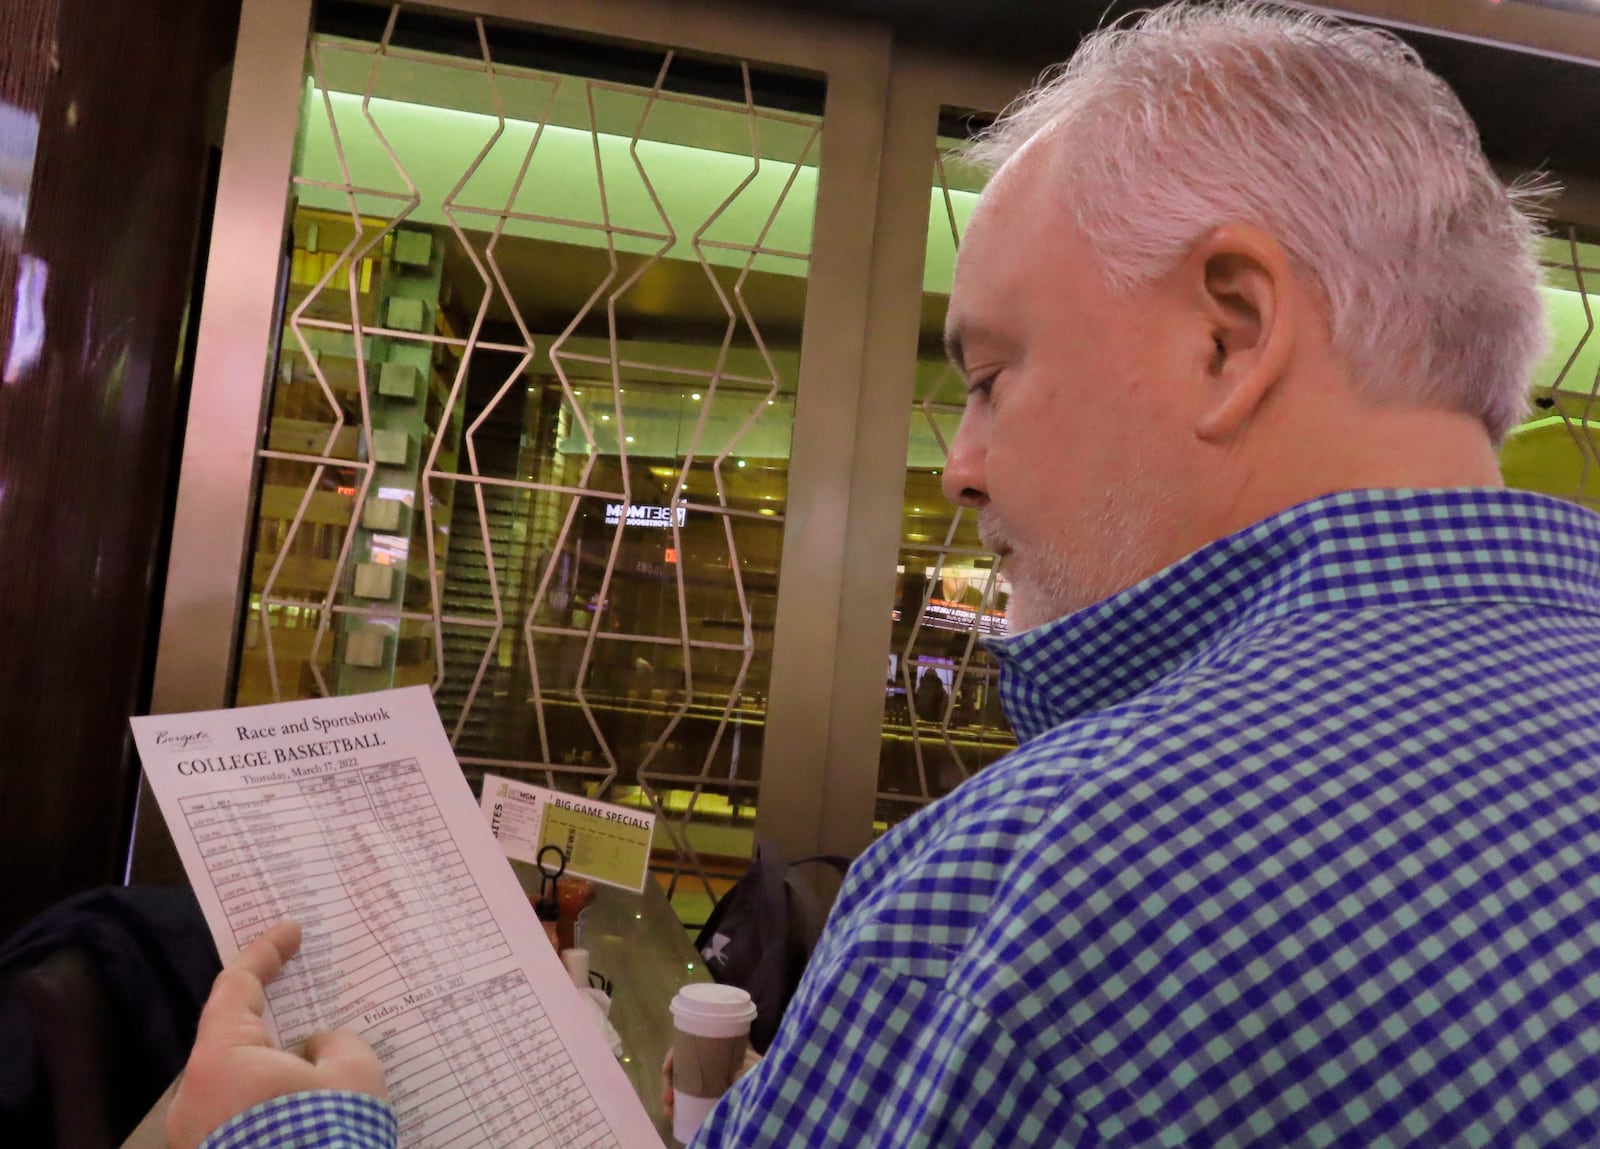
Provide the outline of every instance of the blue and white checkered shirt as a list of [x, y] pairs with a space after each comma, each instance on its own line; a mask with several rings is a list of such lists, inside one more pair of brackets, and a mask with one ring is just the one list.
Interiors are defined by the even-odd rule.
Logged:
[[391, 1107], [365, 1094], [340, 1091], [314, 1091], [288, 1095], [258, 1105], [231, 1119], [205, 1139], [200, 1149], [388, 1149], [393, 1149], [398, 1139], [398, 1124]]
[[855, 866], [769, 1056], [712, 1112], [695, 1149], [770, 1146], [1575, 1146], [1600, 1144], [1600, 516], [1552, 499], [1510, 491], [1348, 492], [1306, 503], [1213, 544], [1089, 610], [998, 643], [1006, 706], [1023, 746], [883, 837]]
[[1299, 506], [1213, 544], [1101, 605], [999, 643], [1006, 708], [1023, 746], [877, 842], [854, 868], [769, 1056], [713, 1112], [695, 1148], [778, 1146], [1576, 1146], [1600, 1143], [1600, 516], [1526, 492], [1347, 492]]

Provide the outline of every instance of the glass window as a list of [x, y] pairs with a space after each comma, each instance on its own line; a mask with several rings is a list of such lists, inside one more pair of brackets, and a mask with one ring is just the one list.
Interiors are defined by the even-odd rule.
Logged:
[[1596, 397], [1600, 384], [1600, 334], [1594, 331], [1595, 316], [1600, 315], [1600, 245], [1578, 242], [1574, 232], [1544, 239], [1540, 253], [1546, 277], [1543, 293], [1549, 319], [1550, 349], [1533, 375], [1533, 397], [1527, 419], [1509, 435], [1501, 454], [1502, 473], [1508, 485], [1569, 499], [1600, 508], [1600, 401]]
[[912, 409], [892, 637], [885, 670], [886, 701], [875, 823], [880, 832], [951, 789], [1016, 745], [1000, 707], [996, 664], [978, 642], [983, 635], [1004, 632], [1008, 586], [999, 560], [981, 547], [974, 512], [948, 504], [941, 490], [941, 471], [962, 411], [963, 384], [944, 358], [942, 335], [959, 238], [985, 178], [958, 158], [962, 136], [941, 134], [933, 166], [915, 401]]
[[751, 853], [820, 136], [821, 82], [629, 45], [569, 44], [535, 32], [404, 12], [389, 26], [320, 28], [308, 60], [281, 344], [262, 459], [250, 600], [237, 685], [238, 704], [429, 683], [469, 778], [488, 770], [658, 808], [667, 818], [656, 839], [682, 915], [694, 921]]

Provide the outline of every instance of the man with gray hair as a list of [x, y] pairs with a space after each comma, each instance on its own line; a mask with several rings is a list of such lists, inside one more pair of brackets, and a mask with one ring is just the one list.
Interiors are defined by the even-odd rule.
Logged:
[[[886, 835], [857, 862], [769, 1055], [718, 1105], [696, 1146], [1544, 1146], [1600, 1145], [1600, 519], [1557, 500], [1501, 490], [1495, 448], [1522, 413], [1530, 371], [1544, 345], [1532, 223], [1488, 168], [1470, 121], [1451, 92], [1392, 37], [1261, 4], [1171, 7], [1088, 39], [1072, 62], [1007, 113], [975, 150], [996, 169], [961, 251], [947, 334], [969, 398], [943, 481], [951, 498], [972, 508], [1014, 582], [1014, 634], [996, 645], [1019, 749]], [[314, 1065], [227, 1039], [293, 935], [249, 947], [213, 1004], [173, 1120], [183, 1149], [248, 1103], [305, 1087], [382, 1091], [358, 1048]], [[246, 1114], [206, 1144], [283, 1144]], [[357, 1097], [372, 1130], [388, 1110]], [[294, 1098], [258, 1110], [281, 1123]]]

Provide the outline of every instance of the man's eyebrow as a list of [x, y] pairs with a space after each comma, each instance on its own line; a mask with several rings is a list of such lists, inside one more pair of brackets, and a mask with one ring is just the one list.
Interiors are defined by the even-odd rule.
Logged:
[[943, 336], [945, 352], [949, 360], [963, 375], [968, 373], [965, 353], [967, 341], [977, 338], [983, 347], [987, 347], [997, 353], [1015, 354], [1015, 343], [1011, 338], [980, 322], [959, 321], [946, 329]]
[[958, 327], [950, 327], [945, 330], [943, 340], [946, 357], [960, 372], [965, 373], [965, 365], [962, 334]]

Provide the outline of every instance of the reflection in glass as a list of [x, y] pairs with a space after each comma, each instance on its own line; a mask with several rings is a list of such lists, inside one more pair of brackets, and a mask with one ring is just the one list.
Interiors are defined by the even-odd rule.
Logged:
[[984, 635], [1004, 633], [1009, 586], [999, 560], [981, 547], [974, 511], [946, 503], [939, 477], [962, 412], [963, 387], [942, 353], [942, 333], [959, 236], [982, 187], [983, 176], [954, 156], [960, 140], [941, 137], [934, 164], [915, 403], [912, 412], [893, 630], [885, 682], [886, 701], [875, 826], [881, 831], [952, 789], [1015, 745], [1000, 707], [996, 664], [979, 643]]
[[1558, 227], [1541, 244], [1540, 255], [1546, 278], [1543, 294], [1549, 321], [1550, 348], [1533, 375], [1533, 399], [1526, 420], [1511, 432], [1501, 453], [1502, 474], [1507, 484], [1568, 499], [1600, 509], [1600, 365], [1600, 338], [1594, 330], [1596, 314], [1600, 314], [1600, 245], [1577, 242], [1575, 229]]
[[39, 119], [37, 115], [7, 101], [0, 100], [0, 237], [17, 244], [25, 233], [39, 139]]

